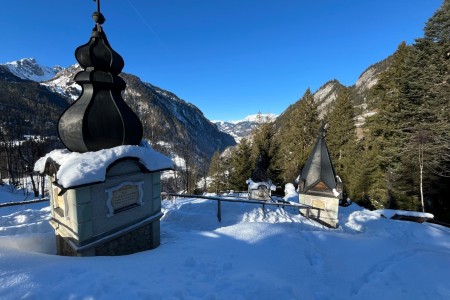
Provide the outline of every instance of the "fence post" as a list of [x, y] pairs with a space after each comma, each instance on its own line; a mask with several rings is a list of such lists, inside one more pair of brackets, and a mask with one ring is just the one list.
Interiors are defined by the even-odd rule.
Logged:
[[218, 222], [221, 222], [221, 202], [222, 201], [218, 200], [217, 213]]

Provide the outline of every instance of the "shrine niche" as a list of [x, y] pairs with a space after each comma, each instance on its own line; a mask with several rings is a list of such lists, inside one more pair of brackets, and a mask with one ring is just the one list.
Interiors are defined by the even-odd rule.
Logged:
[[[298, 178], [298, 183], [299, 203], [310, 206], [316, 209], [311, 209], [309, 216], [326, 225], [332, 227], [338, 227], [338, 216], [339, 202], [342, 198], [343, 186], [341, 179], [335, 172], [329, 153], [325, 140], [325, 134], [324, 125], [322, 125], [319, 131], [317, 139], [313, 148]], [[306, 213], [306, 209], [300, 209], [301, 213]]]
[[143, 134], [142, 124], [138, 117], [125, 102], [121, 94], [125, 89], [127, 83], [119, 76], [124, 66], [123, 58], [110, 46], [102, 26], [106, 20], [100, 11], [100, 0], [97, 0], [97, 10], [93, 15], [95, 24], [89, 41], [76, 49], [75, 56], [82, 69], [73, 80], [82, 87], [82, 94], [62, 114], [58, 123], [58, 134], [61, 141], [67, 149], [54, 150], [36, 162], [34, 169], [39, 173], [47, 175], [50, 194], [51, 215], [50, 224], [54, 228], [58, 254], [72, 256], [123, 255], [155, 248], [160, 244], [161, 192], [160, 175], [161, 171], [173, 168], [173, 163], [169, 158], [154, 150], [147, 142], [142, 140]]
[[[164, 157], [155, 151], [150, 150], [141, 157], [128, 157], [116, 159], [112, 158], [95, 171], [99, 174], [91, 174], [77, 183], [66, 178], [70, 176], [69, 165], [78, 162], [82, 162], [85, 168], [91, 162], [95, 163], [97, 155], [103, 157], [116, 149], [80, 154], [72, 159], [57, 159], [63, 157], [62, 150], [54, 150], [36, 163], [43, 166], [43, 172], [48, 176], [48, 180], [53, 192], [50, 193], [51, 215], [50, 224], [55, 230], [58, 254], [70, 256], [123, 255], [156, 248], [159, 244], [160, 238], [160, 218], [162, 217], [160, 191], [160, 175], [161, 167], [165, 169], [171, 167], [171, 160], [165, 157], [165, 162], [161, 164]], [[159, 165], [151, 164], [152, 157], [160, 161]], [[104, 180], [100, 182], [88, 178], [98, 178], [103, 176]]]
[[271, 200], [271, 193], [276, 190], [276, 186], [272, 184], [270, 177], [269, 179], [268, 165], [265, 159], [260, 155], [257, 160], [255, 169], [252, 173], [251, 178], [246, 181], [248, 188], [248, 198], [258, 200]]

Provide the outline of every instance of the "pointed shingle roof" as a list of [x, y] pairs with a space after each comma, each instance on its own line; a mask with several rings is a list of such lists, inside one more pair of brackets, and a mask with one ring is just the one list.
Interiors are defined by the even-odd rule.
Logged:
[[316, 142], [310, 154], [304, 167], [301, 172], [301, 178], [304, 182], [303, 188], [301, 192], [306, 193], [309, 189], [313, 187], [320, 182], [323, 182], [331, 191], [335, 188], [337, 184], [335, 171], [333, 167], [327, 146], [324, 137], [324, 125], [322, 125], [319, 132]]

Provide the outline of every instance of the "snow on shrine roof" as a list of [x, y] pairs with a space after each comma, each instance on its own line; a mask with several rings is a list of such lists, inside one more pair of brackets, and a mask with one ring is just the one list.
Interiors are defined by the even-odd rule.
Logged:
[[173, 168], [172, 160], [166, 156], [156, 151], [145, 142], [141, 146], [136, 146], [128, 145], [105, 149], [94, 152], [79, 153], [70, 151], [66, 149], [60, 149], [54, 150], [38, 160], [34, 166], [34, 170], [40, 173], [44, 173], [48, 159], [52, 159], [59, 167], [56, 176], [58, 185], [67, 188], [98, 182], [103, 182], [106, 178], [106, 173], [109, 166], [120, 159], [127, 158], [137, 158], [149, 172], [154, 172]]

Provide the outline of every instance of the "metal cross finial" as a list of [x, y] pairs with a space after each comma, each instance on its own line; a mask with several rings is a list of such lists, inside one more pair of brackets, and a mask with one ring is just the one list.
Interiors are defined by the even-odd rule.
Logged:
[[97, 12], [100, 13], [100, 0], [92, 0], [97, 3]]

